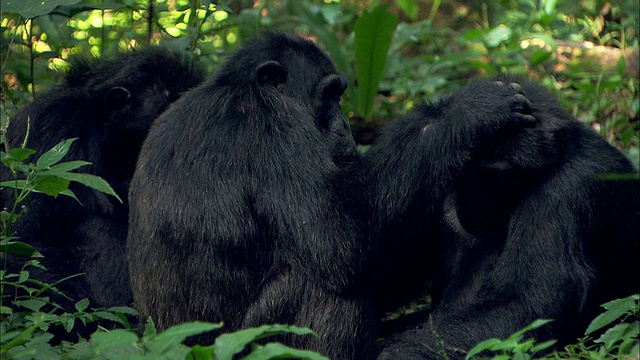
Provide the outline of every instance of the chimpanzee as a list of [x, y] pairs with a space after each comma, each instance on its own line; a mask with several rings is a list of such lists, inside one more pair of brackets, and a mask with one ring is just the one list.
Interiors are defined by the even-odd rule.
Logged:
[[[338, 103], [347, 83], [330, 61], [313, 43], [291, 35], [268, 33], [249, 41], [220, 68], [216, 76], [182, 97], [154, 123], [144, 144], [130, 190], [131, 213], [127, 251], [135, 303], [142, 316], [151, 316], [160, 330], [184, 320], [224, 321], [226, 330], [277, 322], [312, 327], [320, 337], [288, 339], [290, 344], [317, 350], [336, 359], [362, 358], [373, 336], [375, 314], [371, 305], [373, 234], [379, 231], [373, 216], [391, 221], [407, 211], [413, 199], [446, 193], [482, 138], [492, 136], [504, 126], [535, 126], [535, 119], [526, 113], [526, 98], [508, 86], [469, 87], [465, 95], [433, 111], [398, 120], [389, 132], [363, 159], [359, 157]], [[476, 90], [491, 91], [477, 96]], [[406, 178], [398, 180], [399, 170]]]
[[341, 216], [340, 202], [335, 199], [333, 179], [341, 167], [356, 159], [358, 154], [339, 100], [347, 85], [346, 79], [338, 73], [329, 58], [311, 41], [280, 33], [266, 33], [248, 41], [219, 68], [216, 75], [178, 100], [154, 123], [143, 146], [130, 191], [130, 223], [127, 248], [135, 304], [142, 317], [151, 316], [160, 330], [187, 320], [224, 321], [225, 331], [271, 323], [283, 323], [310, 327], [320, 335], [287, 339], [291, 345], [318, 350], [337, 359], [360, 358], [371, 339], [375, 320], [366, 287], [367, 277], [363, 271], [368, 245], [352, 219]]
[[[533, 334], [539, 341], [555, 338], [563, 345], [582, 335], [589, 321], [597, 314], [599, 305], [609, 300], [637, 293], [636, 267], [638, 262], [640, 199], [637, 171], [626, 157], [602, 138], [566, 113], [552, 96], [528, 81], [520, 79], [509, 86], [519, 92], [524, 112], [537, 119], [535, 126], [503, 126], [491, 137], [468, 134], [462, 139], [457, 131], [445, 133], [439, 129], [480, 116], [477, 110], [495, 105], [496, 92], [508, 88], [486, 81], [477, 81], [440, 103], [420, 108], [399, 123], [423, 119], [423, 125], [410, 133], [401, 125], [388, 130], [366, 155], [374, 166], [371, 188], [384, 190], [377, 193], [380, 240], [381, 292], [398, 300], [420, 289], [423, 283], [432, 282], [433, 310], [421, 325], [391, 338], [379, 359], [428, 359], [461, 358], [477, 343], [492, 337], [505, 338], [539, 318], [556, 319]], [[424, 161], [425, 146], [415, 147], [418, 135], [433, 148]], [[416, 189], [416, 178], [427, 176], [433, 181]], [[393, 198], [385, 188], [404, 190], [405, 196]], [[462, 144], [478, 142], [476, 151], [469, 153]], [[509, 111], [491, 114], [497, 118]], [[450, 166], [464, 161], [466, 166]]]
[[[92, 306], [130, 305], [133, 300], [130, 288], [125, 254], [128, 213], [127, 192], [141, 145], [153, 120], [185, 91], [200, 83], [204, 72], [194, 59], [156, 46], [123, 53], [111, 59], [76, 59], [62, 83], [39, 97], [12, 117], [7, 132], [10, 147], [19, 147], [28, 130], [27, 147], [37, 150], [36, 158], [64, 139], [78, 138], [64, 160], [86, 160], [93, 164], [79, 170], [100, 176], [106, 180], [124, 202], [89, 188], [72, 183], [71, 188], [81, 203], [63, 196], [55, 198], [33, 193], [26, 204], [27, 210], [15, 225], [14, 229], [19, 239], [32, 245], [45, 256], [40, 262], [49, 270], [36, 274], [35, 268], [29, 268], [32, 277], [52, 283], [70, 275], [81, 273], [85, 275], [67, 280], [57, 286], [72, 302], [61, 297], [56, 300], [68, 310], [74, 310], [71, 304], [88, 296]], [[24, 263], [23, 259], [9, 258], [9, 270], [17, 271]], [[14, 194], [6, 188], [3, 192], [3, 206], [11, 206]], [[9, 178], [8, 170], [3, 169], [3, 180]]]

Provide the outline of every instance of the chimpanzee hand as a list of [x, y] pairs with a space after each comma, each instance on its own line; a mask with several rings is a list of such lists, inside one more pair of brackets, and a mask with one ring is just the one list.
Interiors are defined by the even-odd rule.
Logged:
[[531, 104], [520, 85], [514, 82], [506, 83], [499, 81], [492, 81], [482, 80], [473, 82], [451, 97], [448, 103], [446, 117], [465, 122], [462, 126], [470, 126], [475, 127], [479, 134], [485, 136], [490, 135], [500, 128], [513, 126], [520, 127], [534, 127], [537, 122], [531, 111]]

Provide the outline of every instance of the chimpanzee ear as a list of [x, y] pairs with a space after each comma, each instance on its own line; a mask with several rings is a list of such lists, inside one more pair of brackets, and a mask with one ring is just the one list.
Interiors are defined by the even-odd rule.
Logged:
[[319, 101], [338, 101], [346, 89], [348, 85], [347, 81], [343, 76], [336, 74], [331, 74], [324, 77], [319, 83], [316, 91], [316, 95]]
[[287, 78], [288, 74], [286, 70], [279, 62], [273, 61], [262, 62], [256, 69], [255, 74], [255, 81], [260, 85], [270, 85], [277, 88], [286, 83]]
[[127, 88], [121, 87], [113, 87], [107, 91], [104, 100], [105, 109], [108, 111], [113, 111], [118, 110], [128, 105], [131, 98], [131, 94]]

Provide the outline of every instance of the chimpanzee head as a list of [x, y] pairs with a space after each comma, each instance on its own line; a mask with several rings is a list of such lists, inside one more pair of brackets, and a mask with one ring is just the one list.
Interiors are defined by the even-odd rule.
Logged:
[[322, 135], [336, 165], [343, 166], [357, 158], [358, 154], [348, 121], [339, 104], [341, 97], [348, 85], [346, 78], [337, 71], [333, 63], [312, 41], [279, 33], [265, 33], [258, 37], [247, 41], [243, 48], [232, 56], [219, 73], [216, 83], [222, 86], [232, 83], [238, 83], [247, 88], [254, 86], [270, 86], [286, 96], [296, 99], [298, 103], [304, 104], [315, 120], [315, 124]]
[[127, 181], [133, 174], [138, 153], [152, 123], [171, 103], [179, 98], [182, 93], [199, 84], [203, 80], [204, 70], [191, 58], [156, 46], [121, 54], [114, 59], [108, 60], [103, 59], [83, 60], [76, 61], [66, 79], [67, 86], [81, 89], [89, 97], [86, 112], [93, 114], [91, 121], [102, 134], [100, 148], [101, 156], [109, 174]]

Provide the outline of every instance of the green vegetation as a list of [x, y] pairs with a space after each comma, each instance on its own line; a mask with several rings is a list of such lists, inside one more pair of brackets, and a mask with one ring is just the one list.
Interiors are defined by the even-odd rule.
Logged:
[[[80, 54], [97, 56], [151, 43], [195, 53], [212, 70], [237, 43], [263, 29], [275, 29], [313, 36], [327, 51], [352, 84], [343, 98], [343, 107], [349, 115], [358, 144], [367, 145], [384, 122], [411, 109], [416, 102], [432, 100], [460, 88], [472, 78], [506, 72], [535, 78], [557, 94], [568, 111], [600, 132], [606, 139], [626, 153], [638, 167], [640, 141], [638, 83], [638, 4], [636, 0], [606, 1], [505, 0], [493, 2], [394, 0], [290, 0], [274, 1], [146, 0], [2, 0], [1, 32], [2, 90], [0, 109], [3, 135], [10, 116], [61, 79], [70, 56]], [[179, 325], [158, 334], [150, 321], [141, 334], [130, 328], [127, 316], [136, 316], [135, 310], [125, 307], [92, 309], [86, 299], [76, 299], [75, 309], [62, 309], [47, 296], [47, 290], [56, 291], [56, 284], [47, 284], [30, 278], [30, 269], [41, 269], [37, 250], [11, 236], [11, 225], [20, 214], [21, 203], [31, 196], [75, 196], [67, 189], [71, 180], [115, 196], [112, 189], [99, 178], [74, 171], [88, 163], [79, 161], [61, 162], [73, 139], [61, 143], [33, 163], [26, 162], [34, 152], [23, 147], [2, 151], [2, 165], [10, 168], [16, 179], [2, 183], [0, 187], [15, 189], [15, 204], [2, 203], [0, 253], [25, 256], [25, 265], [19, 274], [6, 273], [4, 265], [0, 271], [1, 298], [12, 306], [1, 306], [0, 357], [20, 359], [39, 358], [53, 359], [144, 358], [228, 359], [242, 351], [248, 360], [290, 357], [322, 359], [318, 354], [257, 340], [285, 333], [311, 337], [309, 330], [277, 325], [244, 330], [218, 337], [213, 345], [188, 347], [180, 343], [187, 337], [220, 328], [220, 324], [192, 323]], [[594, 320], [582, 340], [544, 358], [563, 359], [637, 358], [639, 325], [638, 295], [604, 304], [605, 312]], [[495, 359], [538, 359], [550, 343], [537, 344], [525, 335], [545, 322], [540, 320], [505, 340], [491, 339], [478, 345], [469, 355], [475, 358], [492, 351]], [[102, 319], [114, 321], [122, 328], [114, 330], [99, 329], [88, 339], [51, 345], [53, 326], [72, 332], [78, 323], [87, 324]]]

